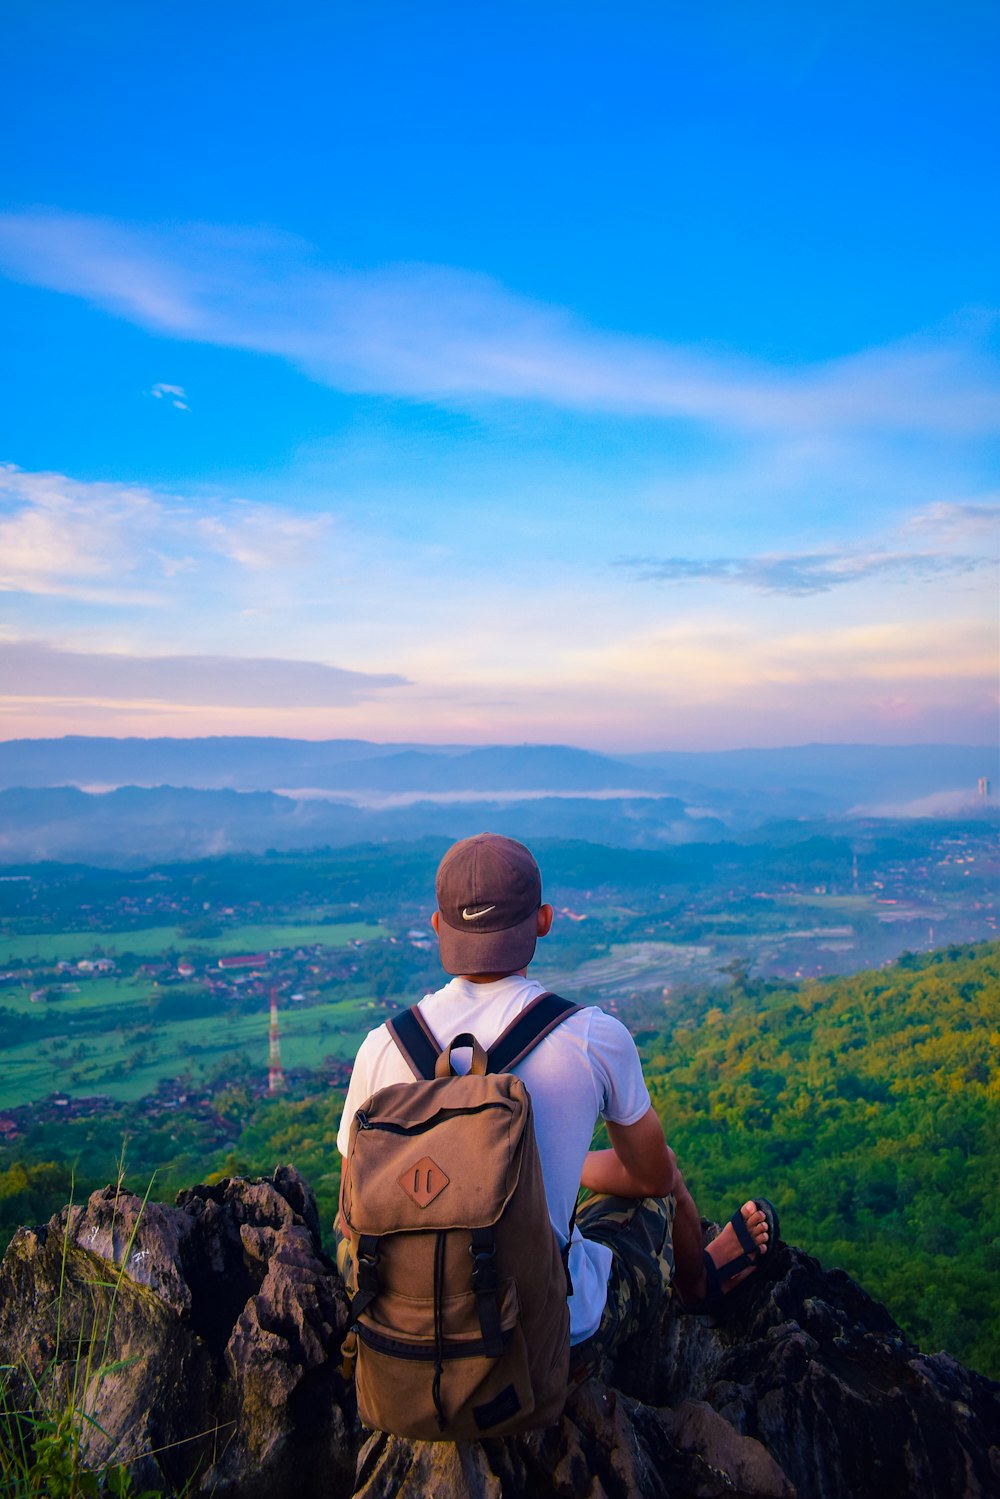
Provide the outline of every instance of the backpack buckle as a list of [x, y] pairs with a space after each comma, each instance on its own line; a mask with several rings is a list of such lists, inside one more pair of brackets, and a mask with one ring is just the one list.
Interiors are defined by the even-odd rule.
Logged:
[[358, 1243], [358, 1250], [355, 1265], [356, 1292], [349, 1305], [349, 1326], [353, 1327], [363, 1313], [379, 1293], [378, 1265], [380, 1257], [378, 1235], [360, 1235]]
[[498, 1284], [495, 1249], [479, 1250], [470, 1245], [470, 1255], [473, 1261], [472, 1280], [472, 1287], [476, 1294], [490, 1294], [496, 1291]]
[[356, 1265], [356, 1282], [359, 1290], [370, 1290], [374, 1291], [378, 1289], [378, 1272], [377, 1268], [380, 1257], [378, 1250], [372, 1256], [360, 1255]]

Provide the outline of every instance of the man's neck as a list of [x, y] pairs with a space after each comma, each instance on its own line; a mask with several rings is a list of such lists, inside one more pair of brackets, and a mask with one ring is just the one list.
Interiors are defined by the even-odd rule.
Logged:
[[484, 984], [496, 982], [502, 979], [512, 977], [527, 977], [527, 967], [508, 973], [466, 974], [460, 976], [465, 980], [475, 984]]

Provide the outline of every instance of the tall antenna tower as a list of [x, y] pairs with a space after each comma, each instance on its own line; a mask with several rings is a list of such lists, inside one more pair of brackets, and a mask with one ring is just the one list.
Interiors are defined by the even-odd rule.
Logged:
[[272, 987], [270, 1000], [269, 1063], [269, 1074], [268, 1085], [271, 1094], [284, 1090], [285, 1083], [280, 1054], [280, 1044], [276, 987]]

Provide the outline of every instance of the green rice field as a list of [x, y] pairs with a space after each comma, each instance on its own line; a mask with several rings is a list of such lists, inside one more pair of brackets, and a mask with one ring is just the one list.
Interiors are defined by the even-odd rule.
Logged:
[[18, 960], [43, 962], [74, 961], [101, 955], [113, 958], [118, 954], [129, 953], [142, 958], [217, 956], [320, 945], [333, 948], [344, 946], [353, 940], [373, 940], [386, 934], [382, 927], [364, 922], [334, 924], [252, 925], [236, 927], [216, 937], [186, 938], [178, 928], [163, 926], [103, 932], [71, 932], [0, 934], [0, 965]]
[[[265, 1072], [268, 1064], [269, 1012], [263, 1005], [258, 1013], [241, 1014], [221, 1009], [218, 1015], [151, 1022], [139, 1032], [112, 1025], [104, 1032], [60, 1036], [5, 1045], [0, 1080], [0, 1108], [15, 1107], [60, 1091], [77, 1096], [101, 1094], [122, 1101], [135, 1100], [154, 1090], [161, 1080], [188, 1072], [196, 1079], [230, 1065]], [[318, 1067], [327, 1056], [350, 1061], [372, 1021], [372, 1001], [347, 999], [310, 1005], [286, 1005], [281, 1012], [281, 1057], [285, 1068]]]
[[[354, 941], [376, 941], [387, 934], [374, 922], [311, 922], [242, 924], [213, 937], [187, 938], [179, 928], [164, 925], [96, 932], [9, 933], [0, 936], [0, 966], [20, 959], [26, 965], [0, 987], [0, 1010], [6, 1013], [0, 1081], [0, 1108], [17, 1107], [58, 1092], [75, 1097], [101, 1095], [127, 1103], [154, 1091], [163, 1080], [187, 1075], [193, 1082], [222, 1071], [267, 1072], [269, 1008], [266, 998], [235, 1003], [213, 996], [203, 981], [204, 970], [215, 971], [218, 957], [280, 950], [339, 949]], [[309, 1002], [281, 1001], [282, 1062], [286, 1068], [320, 1067], [326, 1057], [350, 1061], [372, 1020], [369, 998], [342, 997], [340, 984], [316, 980]], [[185, 958], [193, 964], [196, 975], [185, 983], [158, 986], [154, 975], [141, 973], [135, 960], [177, 962]], [[52, 971], [58, 961], [77, 962], [98, 957], [122, 958], [132, 955], [124, 971], [102, 974]]]
[[[7, 985], [0, 988], [0, 1007], [34, 1018], [55, 1013], [67, 1021], [80, 1012], [133, 1006], [152, 995], [149, 978], [124, 978], [113, 975], [91, 976], [75, 976], [67, 973], [61, 980], [69, 991], [50, 998], [44, 1006], [31, 1001], [29, 988], [25, 984]], [[55, 986], [47, 983], [46, 988], [50, 994]]]

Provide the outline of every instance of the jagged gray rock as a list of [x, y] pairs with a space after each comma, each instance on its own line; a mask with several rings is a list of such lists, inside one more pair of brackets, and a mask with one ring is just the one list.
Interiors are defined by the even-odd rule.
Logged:
[[320, 1250], [315, 1199], [297, 1172], [280, 1167], [269, 1181], [230, 1180], [180, 1193], [175, 1207], [146, 1203], [110, 1187], [54, 1217], [45, 1228], [18, 1230], [0, 1267], [0, 1362], [15, 1366], [15, 1394], [30, 1404], [32, 1380], [56, 1403], [66, 1398], [89, 1354], [92, 1368], [79, 1396], [90, 1419], [84, 1424], [84, 1447], [93, 1466], [127, 1461], [139, 1486], [255, 1499], [287, 1492], [350, 1492], [357, 1441], [352, 1397], [335, 1370], [346, 1321], [346, 1297], [336, 1270]]
[[656, 1385], [643, 1393], [672, 1407], [691, 1397], [705, 1401], [739, 1432], [759, 1439], [793, 1481], [800, 1495], [815, 1499], [925, 1495], [979, 1499], [1000, 1492], [1000, 1386], [962, 1367], [945, 1353], [927, 1357], [910, 1345], [887, 1311], [841, 1270], [824, 1270], [817, 1260], [797, 1250], [784, 1249], [775, 1261], [773, 1278], [747, 1282], [724, 1325], [714, 1329], [698, 1326], [695, 1318], [672, 1317]]
[[712, 1410], [689, 1402], [680, 1412], [653, 1409], [603, 1384], [592, 1381], [574, 1394], [561, 1421], [546, 1431], [479, 1444], [411, 1442], [377, 1433], [370, 1436], [359, 1453], [355, 1499], [421, 1499], [427, 1495], [459, 1499], [615, 1499], [638, 1495], [645, 1499], [791, 1499], [795, 1492], [780, 1468], [757, 1441], [739, 1434]]
[[927, 1357], [908, 1344], [888, 1313], [847, 1277], [790, 1248], [774, 1254], [769, 1279], [752, 1278], [732, 1296], [721, 1325], [681, 1314], [668, 1302], [621, 1357], [605, 1385], [594, 1380], [574, 1393], [560, 1422], [546, 1431], [478, 1444], [419, 1443], [362, 1431], [336, 1362], [347, 1318], [344, 1286], [320, 1246], [315, 1201], [297, 1172], [280, 1167], [269, 1180], [234, 1179], [180, 1193], [175, 1206], [147, 1204], [110, 1188], [55, 1216], [45, 1228], [18, 1230], [0, 1269], [0, 1362], [15, 1366], [15, 1396], [30, 1402], [32, 1378], [58, 1400], [77, 1382], [91, 1417], [83, 1435], [89, 1463], [130, 1462], [137, 1486], [248, 1499], [295, 1494], [296, 1499], [382, 1499], [433, 1494], [436, 1499], [539, 1499], [564, 1495], [579, 1499], [792, 1499], [889, 1499], [920, 1493], [924, 1499], [983, 1499], [1000, 1491], [1000, 1387], [939, 1354]]

